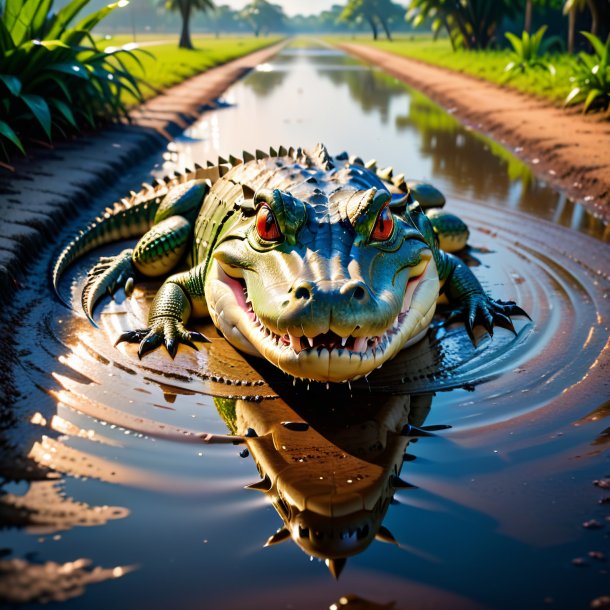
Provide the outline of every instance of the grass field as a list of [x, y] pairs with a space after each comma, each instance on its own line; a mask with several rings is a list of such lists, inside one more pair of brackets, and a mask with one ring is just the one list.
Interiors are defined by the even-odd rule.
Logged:
[[[124, 57], [124, 64], [134, 75], [142, 80], [141, 90], [145, 98], [153, 97], [157, 93], [199, 73], [278, 42], [281, 37], [272, 37], [256, 38], [252, 36], [229, 36], [218, 38], [207, 36], [193, 36], [194, 50], [178, 49], [178, 34], [149, 34], [145, 35], [137, 35], [137, 45], [144, 52], [135, 52], [141, 64], [129, 57]], [[133, 42], [133, 36], [121, 35], [122, 36], [102, 37], [98, 41], [101, 47], [121, 46]], [[135, 103], [135, 98], [125, 93], [125, 101], [129, 104]]]
[[433, 40], [431, 36], [398, 36], [392, 41], [374, 41], [367, 37], [326, 37], [327, 41], [332, 43], [345, 42], [366, 44], [383, 50], [470, 75], [547, 99], [558, 104], [562, 103], [572, 87], [569, 78], [572, 73], [571, 67], [576, 59], [565, 54], [548, 56], [557, 71], [554, 79], [548, 71], [538, 68], [519, 74], [510, 80], [505, 80], [504, 68], [512, 60], [510, 51], [506, 50], [473, 51], [461, 50], [453, 51], [447, 39]]

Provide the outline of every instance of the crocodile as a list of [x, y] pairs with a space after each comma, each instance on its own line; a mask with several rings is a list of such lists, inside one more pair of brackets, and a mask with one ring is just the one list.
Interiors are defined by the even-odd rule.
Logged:
[[[139, 357], [164, 344], [172, 358], [181, 344], [192, 347], [209, 338], [185, 327], [191, 318], [209, 316], [218, 330], [237, 349], [254, 356], [261, 356], [293, 377], [322, 382], [342, 382], [365, 376], [423, 337], [433, 317], [440, 293], [445, 295], [474, 343], [473, 327], [480, 324], [492, 336], [494, 325], [516, 332], [510, 316], [527, 315], [516, 303], [491, 299], [464, 261], [439, 246], [439, 220], [434, 226], [423, 208], [444, 203], [441, 193], [428, 184], [408, 183], [403, 176], [344, 153], [332, 157], [322, 143], [310, 151], [283, 147], [219, 159], [217, 163], [169, 176], [116, 203], [76, 236], [62, 251], [53, 269], [53, 284], [57, 293], [60, 276], [73, 261], [95, 247], [122, 239], [140, 237], [138, 243], [114, 256], [102, 258], [89, 272], [82, 294], [83, 311], [92, 323], [94, 308], [101, 298], [123, 286], [129, 294], [137, 277], [156, 278], [167, 276], [150, 305], [147, 327], [122, 332], [116, 343], [137, 343]], [[465, 227], [454, 218], [449, 224], [448, 243], [462, 247]]]
[[260, 403], [242, 399], [214, 399], [219, 412], [232, 433], [242, 435], [249, 453], [254, 460], [261, 478], [245, 487], [264, 493], [283, 521], [282, 527], [267, 539], [265, 546], [271, 546], [291, 539], [308, 555], [324, 560], [332, 575], [338, 577], [348, 558], [363, 552], [374, 540], [397, 543], [394, 537], [382, 523], [396, 491], [405, 491], [416, 487], [399, 476], [404, 462], [416, 457], [406, 452], [411, 441], [450, 427], [446, 425], [423, 426], [432, 403], [432, 395], [382, 395], [371, 393], [329, 393], [312, 388], [309, 393], [292, 393], [289, 403], [280, 397]]

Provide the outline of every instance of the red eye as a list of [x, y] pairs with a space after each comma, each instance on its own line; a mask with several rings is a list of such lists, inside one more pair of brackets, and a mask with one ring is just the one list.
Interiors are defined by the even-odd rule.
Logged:
[[370, 236], [370, 239], [374, 241], [386, 241], [392, 234], [394, 225], [393, 216], [387, 203], [378, 214], [377, 219]]
[[256, 221], [256, 228], [259, 235], [264, 241], [278, 241], [282, 236], [282, 235], [274, 215], [268, 205], [262, 205], [257, 212]]

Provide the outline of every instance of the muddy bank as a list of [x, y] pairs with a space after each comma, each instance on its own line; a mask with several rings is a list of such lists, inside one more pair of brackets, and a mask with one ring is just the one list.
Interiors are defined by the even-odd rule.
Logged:
[[88, 202], [109, 187], [115, 185], [128, 170], [162, 147], [165, 143], [183, 131], [234, 82], [256, 66], [272, 57], [284, 43], [280, 43], [207, 71], [168, 90], [133, 111], [131, 124], [117, 124], [72, 141], [60, 143], [51, 148], [31, 150], [29, 158], [17, 161], [14, 172], [0, 170], [0, 302], [8, 302], [13, 293], [22, 285], [25, 269], [54, 238], [67, 221], [87, 206]]
[[491, 136], [502, 143], [530, 165], [538, 177], [564, 191], [573, 199], [583, 204], [608, 224], [610, 217], [610, 122], [601, 115], [581, 115], [577, 110], [567, 111], [531, 97], [471, 77], [402, 57], [364, 45], [341, 44], [343, 50], [379, 67], [403, 81], [426, 93], [429, 97], [446, 108], [467, 125]]

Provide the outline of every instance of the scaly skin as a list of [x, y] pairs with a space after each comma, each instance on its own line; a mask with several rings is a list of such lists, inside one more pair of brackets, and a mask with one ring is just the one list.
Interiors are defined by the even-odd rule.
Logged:
[[[339, 382], [364, 376], [424, 335], [434, 313], [439, 293], [444, 291], [464, 320], [471, 338], [474, 325], [482, 324], [491, 335], [494, 323], [513, 330], [510, 315], [527, 315], [515, 304], [496, 301], [487, 296], [470, 270], [457, 258], [440, 249], [437, 233], [447, 226], [454, 244], [460, 231], [467, 236], [464, 224], [444, 214], [434, 227], [421, 209], [426, 203], [443, 204], [442, 195], [431, 186], [413, 183], [414, 200], [402, 175], [392, 180], [392, 169], [376, 170], [375, 162], [366, 164], [345, 154], [332, 158], [321, 144], [312, 153], [291, 149], [244, 155], [244, 162], [235, 158], [163, 183], [164, 197], [147, 189], [131, 198], [148, 219], [155, 208], [151, 227], [132, 251], [125, 251], [113, 262], [105, 260], [95, 267], [84, 291], [83, 305], [88, 317], [104, 290], [111, 292], [138, 274], [154, 278], [178, 270], [163, 283], [151, 306], [147, 328], [126, 332], [116, 341], [138, 342], [140, 357], [163, 343], [173, 357], [180, 343], [190, 345], [205, 338], [186, 329], [189, 318], [209, 315], [219, 330], [239, 350], [265, 358], [292, 376], [326, 382]], [[90, 232], [102, 232], [103, 221], [80, 236], [61, 256], [54, 274], [55, 284], [66, 263], [91, 244]]]

